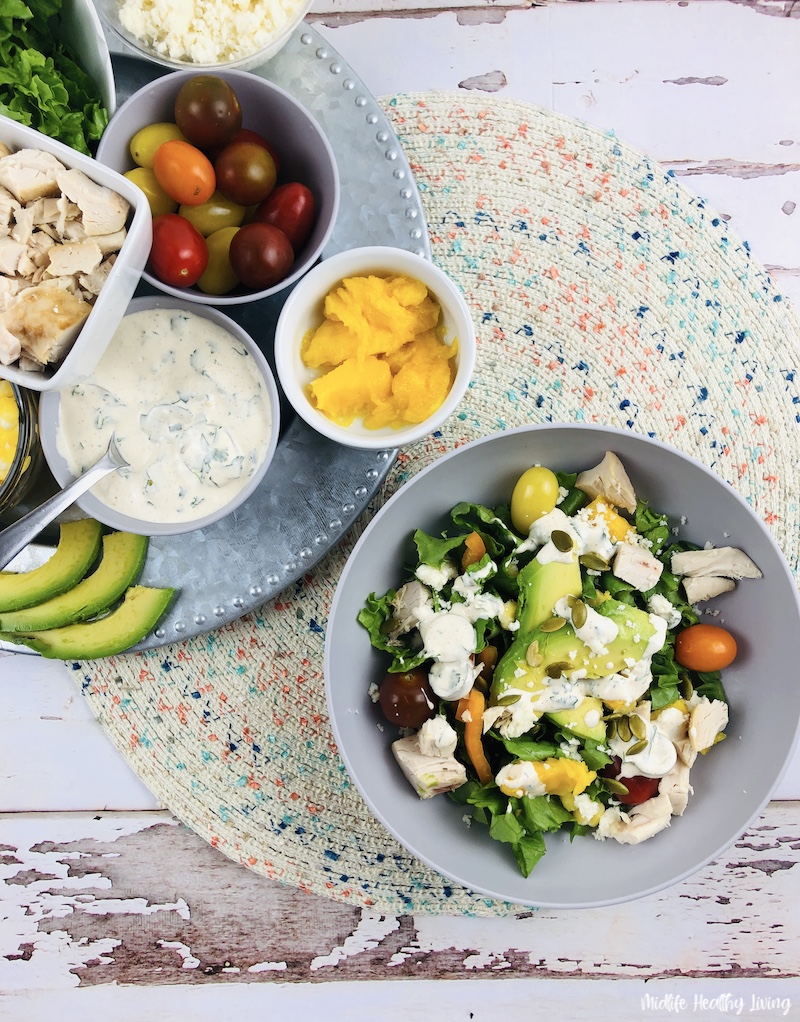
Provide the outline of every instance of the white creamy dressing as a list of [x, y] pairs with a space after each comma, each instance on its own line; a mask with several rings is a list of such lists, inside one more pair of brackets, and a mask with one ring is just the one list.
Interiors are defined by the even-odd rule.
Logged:
[[224, 328], [201, 316], [180, 310], [152, 309], [125, 316], [91, 378], [61, 393], [57, 447], [73, 474], [77, 475], [102, 457], [112, 432], [129, 467], [107, 476], [92, 488], [93, 494], [109, 507], [145, 521], [176, 522], [200, 519], [226, 505], [242, 489], [265, 457], [272, 432], [272, 412], [269, 394], [248, 350]]
[[[591, 516], [586, 514], [586, 509], [581, 509], [572, 517], [566, 515], [557, 505], [553, 510], [533, 522], [529, 530], [528, 538], [516, 548], [515, 553], [536, 550], [536, 560], [541, 563], [558, 562], [569, 563], [579, 556], [592, 553], [609, 564], [618, 545], [611, 537], [604, 519], [600, 515]], [[552, 534], [555, 530], [568, 534], [573, 542], [573, 548], [565, 552], [560, 552], [552, 541]]]
[[628, 740], [621, 739], [618, 734], [608, 742], [611, 756], [617, 756], [621, 759], [620, 777], [646, 776], [652, 778], [661, 778], [671, 771], [677, 760], [677, 750], [669, 734], [669, 724], [666, 731], [661, 728], [660, 718], [650, 719], [650, 703], [646, 702], [637, 707], [637, 715], [644, 720], [646, 746], [642, 751], [630, 756], [628, 751], [640, 742], [634, 735]]
[[[504, 696], [517, 695], [519, 699], [507, 707], [507, 714], [498, 722], [498, 729], [505, 738], [516, 738], [528, 731], [542, 714], [577, 708], [586, 696], [595, 696], [605, 701], [621, 701], [632, 703], [647, 691], [652, 681], [651, 666], [653, 655], [663, 647], [667, 628], [666, 620], [650, 613], [649, 620], [654, 629], [640, 660], [631, 662], [624, 672], [614, 673], [595, 679], [587, 679], [585, 669], [571, 670], [555, 679], [543, 678], [543, 689], [535, 692], [522, 688], [506, 687]], [[519, 677], [526, 676], [524, 669], [518, 669]]]
[[600, 614], [590, 606], [584, 604], [586, 616], [585, 622], [580, 627], [576, 626], [568, 598], [563, 597], [554, 604], [553, 612], [556, 616], [564, 618], [570, 622], [576, 635], [591, 651], [594, 656], [602, 655], [608, 652], [608, 645], [616, 639], [619, 633], [618, 625], [611, 619]]

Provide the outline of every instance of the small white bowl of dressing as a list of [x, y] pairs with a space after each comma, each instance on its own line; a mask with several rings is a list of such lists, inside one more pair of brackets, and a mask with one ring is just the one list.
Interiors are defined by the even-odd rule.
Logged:
[[44, 394], [40, 404], [40, 430], [45, 458], [58, 483], [63, 486], [101, 458], [112, 434], [129, 466], [107, 476], [76, 502], [83, 511], [109, 527], [149, 536], [171, 535], [200, 529], [233, 512], [254, 492], [266, 473], [277, 446], [279, 431], [279, 401], [276, 383], [266, 359], [251, 337], [234, 321], [217, 310], [166, 297], [143, 297], [133, 299], [93, 374], [71, 387]]

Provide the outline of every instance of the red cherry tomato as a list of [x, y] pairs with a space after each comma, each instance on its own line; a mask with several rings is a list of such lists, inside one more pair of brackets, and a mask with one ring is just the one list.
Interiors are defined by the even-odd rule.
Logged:
[[271, 287], [287, 276], [294, 260], [294, 253], [291, 245], [285, 234], [277, 228], [269, 224], [258, 222], [252, 222], [241, 227], [231, 241], [229, 256], [232, 269], [243, 284], [251, 289], [260, 290]]
[[207, 244], [204, 238], [189, 221], [175, 213], [161, 214], [153, 220], [153, 238], [148, 265], [152, 273], [161, 281], [172, 286], [187, 287], [193, 285], [205, 271], [209, 257]]
[[291, 182], [277, 187], [258, 207], [254, 215], [254, 220], [271, 224], [285, 232], [296, 254], [302, 249], [308, 239], [314, 224], [315, 214], [315, 202], [311, 191], [304, 185], [298, 182]]
[[274, 188], [277, 176], [276, 164], [269, 152], [260, 145], [249, 142], [235, 142], [225, 147], [215, 161], [214, 168], [216, 174], [217, 186], [224, 196], [235, 203], [246, 206], [255, 205], [264, 200]]
[[404, 673], [388, 673], [379, 686], [379, 700], [381, 709], [387, 720], [402, 727], [417, 728], [434, 715], [436, 704], [436, 699], [428, 684], [426, 672], [421, 667]]
[[683, 667], [700, 672], [711, 672], [724, 669], [732, 663], [737, 654], [737, 644], [732, 634], [722, 627], [709, 624], [695, 624], [680, 632], [677, 636], [675, 644], [675, 658]]
[[600, 776], [616, 779], [628, 789], [627, 794], [614, 792], [614, 798], [623, 804], [631, 806], [643, 803], [656, 795], [659, 787], [659, 778], [652, 778], [641, 775], [626, 777], [619, 777], [621, 762], [620, 757], [615, 756], [611, 763], [598, 772]]
[[178, 203], [188, 205], [199, 205], [205, 203], [215, 191], [215, 175], [213, 166], [208, 158], [196, 147], [182, 140], [176, 139], [164, 142], [156, 151], [153, 158], [153, 170], [158, 182], [166, 193]]

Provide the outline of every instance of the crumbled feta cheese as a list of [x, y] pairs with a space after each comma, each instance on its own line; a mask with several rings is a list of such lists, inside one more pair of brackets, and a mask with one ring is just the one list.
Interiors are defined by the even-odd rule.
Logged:
[[234, 0], [230, 3], [219, 3], [214, 0], [121, 0], [118, 13], [122, 26], [161, 55], [174, 60], [189, 60], [199, 64], [212, 64], [241, 59], [267, 46], [286, 30], [303, 5], [303, 0]]

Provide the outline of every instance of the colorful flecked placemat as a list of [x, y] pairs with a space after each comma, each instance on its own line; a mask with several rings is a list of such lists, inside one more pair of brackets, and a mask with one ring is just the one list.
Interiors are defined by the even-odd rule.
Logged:
[[478, 332], [478, 359], [471, 388], [457, 411], [437, 434], [402, 451], [380, 495], [350, 535], [303, 579], [263, 608], [218, 631], [158, 650], [74, 665], [75, 676], [97, 717], [145, 783], [175, 815], [230, 857], [287, 884], [381, 913], [507, 914], [515, 909], [460, 889], [410, 856], [369, 814], [337, 754], [327, 719], [322, 670], [326, 621], [335, 585], [356, 537], [379, 505], [408, 478], [455, 445], [523, 423], [578, 420], [608, 424], [655, 436], [698, 458], [738, 488], [773, 531], [795, 571], [798, 565], [798, 442], [800, 325], [762, 266], [716, 213], [645, 156], [607, 134], [533, 106], [457, 93], [392, 97], [384, 104], [417, 179], [429, 224], [433, 258], [464, 289]]

